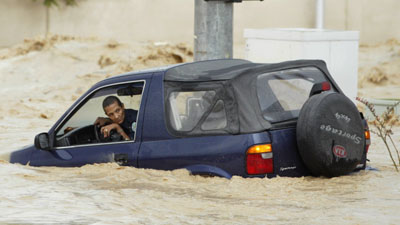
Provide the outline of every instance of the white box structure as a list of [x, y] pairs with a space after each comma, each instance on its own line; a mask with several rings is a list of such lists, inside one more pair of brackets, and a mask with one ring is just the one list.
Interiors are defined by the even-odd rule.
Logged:
[[297, 29], [245, 29], [244, 34], [246, 41], [246, 48], [245, 53], [248, 60], [261, 63], [272, 63], [290, 60], [305, 59], [321, 59], [325, 61], [332, 76], [346, 95], [354, 101], [357, 95], [358, 75], [358, 59], [359, 37], [359, 31], [353, 31], [324, 30], [312, 29], [305, 29], [299, 28]]

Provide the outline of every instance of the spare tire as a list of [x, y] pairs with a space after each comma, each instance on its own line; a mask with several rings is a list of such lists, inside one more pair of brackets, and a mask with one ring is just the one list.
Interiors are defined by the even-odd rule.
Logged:
[[316, 176], [322, 176], [333, 177], [347, 174], [353, 171], [362, 160], [365, 142], [364, 131], [361, 117], [358, 110], [352, 101], [342, 94], [334, 92], [324, 92], [324, 93], [312, 96], [304, 104], [300, 112], [297, 124], [296, 133], [299, 152], [303, 161], [312, 174]]

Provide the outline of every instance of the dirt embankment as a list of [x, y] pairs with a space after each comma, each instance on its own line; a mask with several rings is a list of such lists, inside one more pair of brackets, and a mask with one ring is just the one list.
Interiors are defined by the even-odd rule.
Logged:
[[387, 98], [396, 99], [400, 98], [400, 40], [392, 39], [383, 43], [375, 45], [361, 45], [359, 55], [359, 96], [371, 98]]
[[91, 86], [95, 83], [108, 77], [130, 71], [192, 61], [193, 51], [187, 44], [181, 43], [176, 44], [163, 42], [151, 43], [121, 43], [114, 40], [101, 40], [97, 38], [84, 38], [56, 35], [45, 37], [39, 37], [31, 39], [27, 39], [21, 44], [0, 50], [0, 81], [3, 87], [0, 91], [9, 107], [2, 107], [0, 119], [6, 117], [53, 119], [57, 117]]
[[[4, 123], [4, 118], [37, 118], [41, 120], [48, 120], [53, 122], [80, 96], [95, 83], [105, 78], [130, 71], [178, 63], [193, 61], [193, 52], [192, 47], [184, 43], [169, 43], [165, 42], [145, 43], [123, 43], [113, 40], [103, 40], [96, 38], [85, 38], [57, 35], [51, 35], [47, 37], [39, 37], [26, 40], [21, 44], [0, 50], [0, 81], [2, 85], [0, 92], [8, 106], [0, 108], [0, 118]], [[400, 88], [400, 42], [396, 40], [391, 40], [377, 45], [361, 45], [359, 57], [359, 96], [369, 98], [399, 98]]]

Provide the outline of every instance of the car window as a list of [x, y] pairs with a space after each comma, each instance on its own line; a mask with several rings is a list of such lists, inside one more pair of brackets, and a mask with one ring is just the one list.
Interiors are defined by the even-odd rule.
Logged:
[[[142, 93], [144, 86], [144, 82], [136, 82], [127, 84], [112, 86], [100, 89], [90, 95], [78, 105], [78, 106], [56, 130], [56, 147], [65, 146], [97, 143], [106, 141], [100, 141], [96, 137], [94, 123], [98, 117], [108, 118], [102, 106], [104, 99], [110, 96], [114, 96], [118, 98], [124, 106], [126, 121], [129, 115], [129, 121], [134, 135], [136, 135], [136, 128], [137, 124], [130, 121], [137, 121], [137, 116], [138, 116], [142, 97]], [[120, 141], [118, 140], [108, 140], [109, 142], [114, 141]], [[136, 117], [133, 120], [132, 117]], [[135, 137], [133, 136], [133, 141]]]
[[268, 121], [274, 123], [294, 119], [298, 117], [300, 110], [305, 102], [309, 98], [310, 92], [314, 84], [327, 81], [325, 76], [319, 69], [312, 67], [305, 68], [285, 70], [283, 71], [260, 74], [257, 78], [257, 95], [263, 117]]
[[216, 130], [225, 128], [227, 125], [227, 121], [225, 108], [224, 103], [222, 100], [218, 100], [216, 104], [214, 106], [211, 112], [203, 123], [201, 127], [202, 130]]
[[[169, 106], [170, 123], [175, 130], [180, 131], [188, 131], [193, 130], [205, 113], [211, 110], [211, 107], [214, 107], [211, 113], [206, 120], [205, 124], [201, 127], [207, 130], [208, 129], [218, 129], [222, 126], [226, 127], [226, 121], [225, 112], [223, 104], [219, 103], [213, 103], [216, 92], [212, 90], [206, 90], [204, 91], [179, 91], [171, 92], [168, 99], [170, 107]], [[222, 122], [218, 125], [209, 125], [217, 120], [222, 117]]]
[[268, 85], [270, 86], [272, 91], [276, 97], [279, 103], [285, 111], [297, 110], [300, 109], [305, 102], [308, 98], [312, 87], [314, 83], [312, 81], [299, 78], [285, 80], [273, 79], [268, 81]]

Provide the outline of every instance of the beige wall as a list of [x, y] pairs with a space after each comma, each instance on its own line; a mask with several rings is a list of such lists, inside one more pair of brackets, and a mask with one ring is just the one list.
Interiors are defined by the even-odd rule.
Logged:
[[121, 40], [157, 41], [168, 40], [185, 41], [192, 40], [194, 19], [194, 4], [193, 0], [95, 0], [81, 0], [78, 7], [70, 7], [56, 8], [51, 10], [51, 22], [50, 29], [52, 33], [69, 34], [88, 36], [99, 36]]
[[17, 43], [21, 41], [26, 37], [36, 36], [45, 32], [45, 8], [39, 4], [29, 0], [0, 0], [0, 46], [6, 46], [12, 44]]
[[[79, 4], [77, 7], [67, 7], [51, 8], [50, 13], [50, 33], [84, 36], [97, 36], [122, 40], [149, 41], [193, 42], [194, 6], [194, 0], [78, 0]], [[362, 43], [375, 43], [384, 41], [391, 38], [400, 38], [400, 0], [326, 0], [325, 27], [329, 29], [360, 30]], [[243, 28], [299, 27], [310, 28], [314, 26], [315, 8], [315, 0], [266, 0], [262, 2], [252, 1], [235, 4], [234, 15], [234, 44], [244, 44]], [[0, 25], [1, 29], [0, 46], [6, 46], [20, 42], [25, 38], [45, 33], [46, 10], [41, 4], [42, 0], [34, 2], [30, 0], [0, 0]]]
[[354, 30], [359, 30], [360, 32], [361, 43], [376, 43], [385, 41], [392, 38], [400, 39], [400, 0], [326, 0], [326, 27], [331, 29]]
[[246, 28], [291, 28], [295, 27], [312, 28], [314, 25], [314, 8], [315, 10], [314, 0], [266, 0], [262, 2], [254, 1], [245, 2], [235, 5], [234, 18], [234, 27], [235, 43], [244, 43], [243, 34], [243, 30]]

